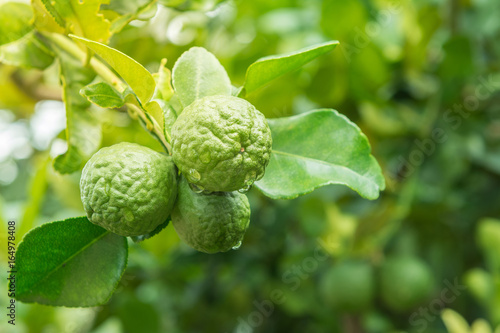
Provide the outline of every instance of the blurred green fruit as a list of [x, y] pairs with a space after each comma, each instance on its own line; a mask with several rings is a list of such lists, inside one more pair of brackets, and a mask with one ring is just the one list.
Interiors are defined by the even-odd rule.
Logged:
[[252, 104], [240, 98], [229, 96], [210, 96], [197, 100], [183, 110], [172, 128], [172, 154], [174, 161], [189, 182], [196, 185], [199, 189], [210, 191], [233, 191], [250, 187], [256, 181], [263, 177], [265, 168], [269, 162], [272, 142], [270, 129], [264, 116]]
[[199, 251], [209, 253], [224, 252], [240, 246], [244, 235], [249, 224], [250, 216], [250, 207], [246, 195], [236, 192], [215, 192], [211, 194], [196, 193], [192, 191], [187, 181], [183, 177], [179, 184], [179, 189], [178, 198], [172, 213], [172, 223], [180, 238], [190, 246]]
[[142, 235], [152, 231], [167, 219], [171, 212], [177, 193], [176, 169], [171, 157], [156, 152], [146, 147], [131, 143], [122, 143], [103, 148], [93, 155], [84, 167], [80, 181], [81, 199], [90, 221], [114, 233], [124, 236], [133, 236]]
[[321, 281], [321, 290], [326, 302], [337, 310], [344, 312], [360, 312], [368, 308], [371, 304], [373, 299], [375, 286], [375, 281], [373, 269], [368, 262], [360, 261], [344, 261], [338, 263], [329, 270], [323, 277]]
[[386, 259], [380, 268], [380, 289], [382, 300], [388, 308], [396, 312], [404, 312], [412, 309], [428, 299], [432, 292], [434, 287], [434, 281], [432, 273], [429, 266], [419, 258], [411, 256], [394, 256]]

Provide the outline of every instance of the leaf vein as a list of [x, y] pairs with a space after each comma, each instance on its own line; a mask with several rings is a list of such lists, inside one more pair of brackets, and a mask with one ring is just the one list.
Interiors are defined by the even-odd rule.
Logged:
[[106, 231], [102, 233], [102, 234], [95, 238], [90, 242], [79, 250], [77, 251], [53, 269], [44, 277], [38, 281], [38, 282], [31, 286], [30, 291], [39, 285], [46, 280], [60, 268], [71, 260], [79, 254], [94, 244], [98, 241], [105, 236], [111, 232], [107, 231]]

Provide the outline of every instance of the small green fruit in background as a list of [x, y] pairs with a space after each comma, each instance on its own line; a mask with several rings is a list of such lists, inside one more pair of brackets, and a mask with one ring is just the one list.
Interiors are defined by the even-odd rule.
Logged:
[[89, 220], [93, 223], [121, 236], [136, 236], [145, 234], [152, 231], [167, 219], [171, 212], [176, 198], [177, 190], [176, 170], [171, 157], [165, 156], [146, 147], [131, 143], [121, 143], [109, 147], [103, 148], [93, 155], [84, 167], [80, 181], [81, 198]]
[[172, 213], [172, 223], [180, 238], [190, 246], [199, 251], [209, 253], [224, 252], [240, 246], [250, 220], [250, 207], [246, 195], [236, 192], [215, 192], [211, 194], [197, 193], [192, 191], [187, 181], [183, 178], [179, 184], [178, 197]]
[[414, 308], [428, 299], [433, 291], [434, 285], [434, 280], [431, 269], [427, 264], [417, 257], [411, 256], [397, 256], [387, 258], [380, 267], [380, 288], [382, 300], [388, 308], [396, 312], [404, 312]]
[[263, 114], [256, 110], [254, 106], [245, 100], [240, 98], [229, 96], [209, 96], [204, 98], [197, 100], [183, 110], [172, 128], [172, 154], [174, 161], [189, 182], [206, 191], [233, 191], [247, 188], [264, 176], [264, 172], [270, 158], [272, 142], [271, 131]]
[[364, 261], [351, 260], [339, 262], [332, 267], [323, 276], [321, 282], [321, 292], [327, 304], [342, 312], [351, 312], [353, 313], [360, 312], [370, 307], [374, 298], [375, 282], [373, 269], [370, 263]]

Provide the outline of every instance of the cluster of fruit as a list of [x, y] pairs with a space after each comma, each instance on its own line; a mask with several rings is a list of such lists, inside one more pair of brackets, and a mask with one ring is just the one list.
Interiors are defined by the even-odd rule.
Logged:
[[250, 207], [245, 193], [255, 181], [261, 179], [270, 158], [272, 141], [270, 129], [264, 116], [248, 102], [240, 98], [228, 96], [209, 96], [196, 101], [184, 109], [173, 125], [171, 132], [172, 156], [156, 152], [146, 147], [131, 143], [122, 143], [99, 150], [85, 165], [80, 183], [82, 201], [90, 221], [114, 233], [124, 236], [137, 236], [149, 234], [165, 222], [170, 216], [174, 227], [181, 239], [197, 250], [208, 253], [222, 252], [239, 247], [250, 220]]
[[360, 313], [370, 309], [374, 302], [377, 290], [385, 307], [396, 313], [406, 313], [429, 299], [434, 290], [435, 279], [429, 266], [423, 261], [417, 257], [409, 255], [399, 255], [395, 256], [388, 256], [376, 270], [369, 262], [362, 260], [348, 260], [340, 262], [330, 268], [322, 277], [321, 284], [325, 301], [334, 308], [340, 311], [350, 313]]

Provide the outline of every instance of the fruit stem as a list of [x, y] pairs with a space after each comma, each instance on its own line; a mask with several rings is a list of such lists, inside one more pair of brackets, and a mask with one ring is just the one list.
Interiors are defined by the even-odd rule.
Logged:
[[156, 121], [146, 116], [142, 109], [135, 105], [130, 103], [126, 103], [127, 107], [129, 108], [139, 116], [139, 117], [146, 125], [148, 128], [147, 124], [150, 124], [154, 127], [149, 131], [151, 132], [156, 136], [167, 151], [171, 156], [171, 147], [170, 145], [165, 138], [160, 127]]
[[[43, 36], [65, 52], [77, 59], [83, 63], [88, 65], [105, 81], [116, 89], [119, 93], [123, 93], [127, 86], [113, 71], [102, 62], [93, 56], [89, 57], [91, 54], [84, 51], [74, 42], [67, 37], [61, 34], [44, 32], [38, 32]], [[169, 154], [171, 155], [171, 147], [159, 125], [153, 117], [148, 117], [145, 110], [133, 104], [127, 103], [128, 108], [132, 109], [146, 125], [149, 131], [153, 133], [162, 144]]]

